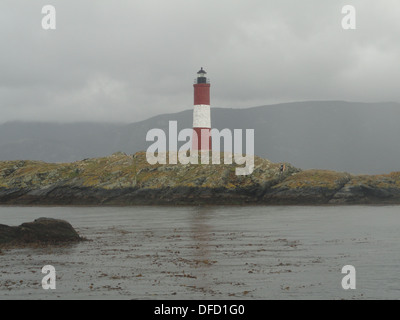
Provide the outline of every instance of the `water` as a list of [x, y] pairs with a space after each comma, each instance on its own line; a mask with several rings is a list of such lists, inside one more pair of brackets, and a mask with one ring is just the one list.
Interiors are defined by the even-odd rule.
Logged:
[[[0, 256], [0, 299], [248, 299], [396, 299], [400, 297], [400, 279], [399, 206], [297, 207], [290, 206], [266, 207], [209, 207], [0, 207], [0, 224], [17, 225], [42, 217], [60, 218], [69, 221], [81, 235], [92, 240], [64, 247], [33, 248], [4, 250]], [[41, 268], [48, 264], [53, 265], [57, 271], [56, 290], [44, 290], [41, 286], [42, 275]], [[345, 275], [340, 272], [344, 265], [353, 265], [356, 269], [356, 290], [344, 290], [340, 284]]]

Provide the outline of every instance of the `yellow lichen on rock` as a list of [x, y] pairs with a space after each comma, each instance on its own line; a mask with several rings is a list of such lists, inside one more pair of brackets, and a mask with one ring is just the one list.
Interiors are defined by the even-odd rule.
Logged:
[[344, 173], [326, 170], [320, 170], [313, 169], [309, 170], [305, 170], [291, 176], [286, 179], [280, 184], [274, 187], [286, 187], [291, 189], [320, 187], [321, 188], [336, 189], [337, 187], [350, 179], [350, 175], [348, 173]]

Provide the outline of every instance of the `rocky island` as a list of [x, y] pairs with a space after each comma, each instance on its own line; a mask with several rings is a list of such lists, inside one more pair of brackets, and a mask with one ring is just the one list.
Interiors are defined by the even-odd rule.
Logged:
[[355, 175], [347, 173], [324, 170], [302, 170], [285, 163], [286, 170], [282, 173], [279, 169], [281, 165], [255, 156], [253, 174], [245, 176], [235, 176], [236, 164], [204, 165], [183, 164], [149, 165], [144, 151], [132, 155], [117, 153], [107, 157], [87, 159], [70, 163], [48, 163], [37, 161], [0, 161], [0, 205], [198, 205], [202, 204], [213, 205], [318, 205], [361, 204], [400, 204], [400, 172], [378, 175]]

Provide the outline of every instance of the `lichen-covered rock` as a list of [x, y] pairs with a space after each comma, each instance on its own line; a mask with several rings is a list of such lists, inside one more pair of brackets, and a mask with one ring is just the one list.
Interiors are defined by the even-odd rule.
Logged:
[[343, 173], [325, 170], [307, 170], [291, 175], [279, 183], [270, 188], [264, 195], [263, 200], [266, 202], [280, 204], [324, 204], [329, 202], [332, 197], [350, 181], [351, 175], [347, 173]]
[[400, 184], [399, 173], [393, 173], [386, 175], [377, 175], [373, 176], [367, 175], [363, 175], [353, 176], [351, 180], [340, 190], [334, 195], [330, 201], [331, 204], [364, 204], [385, 203], [389, 204], [398, 202], [400, 198]]
[[210, 204], [348, 204], [381, 203], [400, 204], [400, 173], [396, 172], [386, 175], [363, 176], [325, 170], [300, 170], [285, 162], [285, 172], [280, 172], [280, 164], [254, 156], [254, 171], [249, 175], [236, 175], [237, 164], [224, 164], [224, 153], [220, 154], [220, 164], [159, 164], [151, 165], [146, 161], [146, 152], [138, 152], [132, 156], [119, 152], [107, 157], [88, 159], [71, 163], [50, 164], [38, 161], [8, 161], [0, 162], [0, 204], [20, 204], [91, 205], [117, 205]]

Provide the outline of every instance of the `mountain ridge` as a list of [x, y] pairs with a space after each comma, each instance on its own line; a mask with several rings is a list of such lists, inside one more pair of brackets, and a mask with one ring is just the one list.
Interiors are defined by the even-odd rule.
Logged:
[[[400, 164], [397, 160], [400, 156], [400, 127], [397, 122], [400, 117], [400, 104], [394, 102], [370, 103], [338, 101], [307, 101], [283, 103], [240, 109], [211, 107], [212, 127], [219, 129], [255, 129], [255, 152], [258, 156], [270, 159], [275, 162], [289, 162], [305, 169], [321, 169], [350, 172], [360, 174], [376, 174], [400, 170]], [[146, 149], [151, 143], [145, 140], [147, 130], [158, 128], [168, 131], [168, 121], [177, 121], [179, 130], [192, 127], [192, 108], [180, 112], [159, 115], [133, 123], [102, 123], [80, 122], [75, 123], [19, 122], [6, 122], [0, 126], [0, 160], [26, 159], [53, 162], [69, 162], [92, 157], [99, 157], [119, 151], [131, 153]]]

